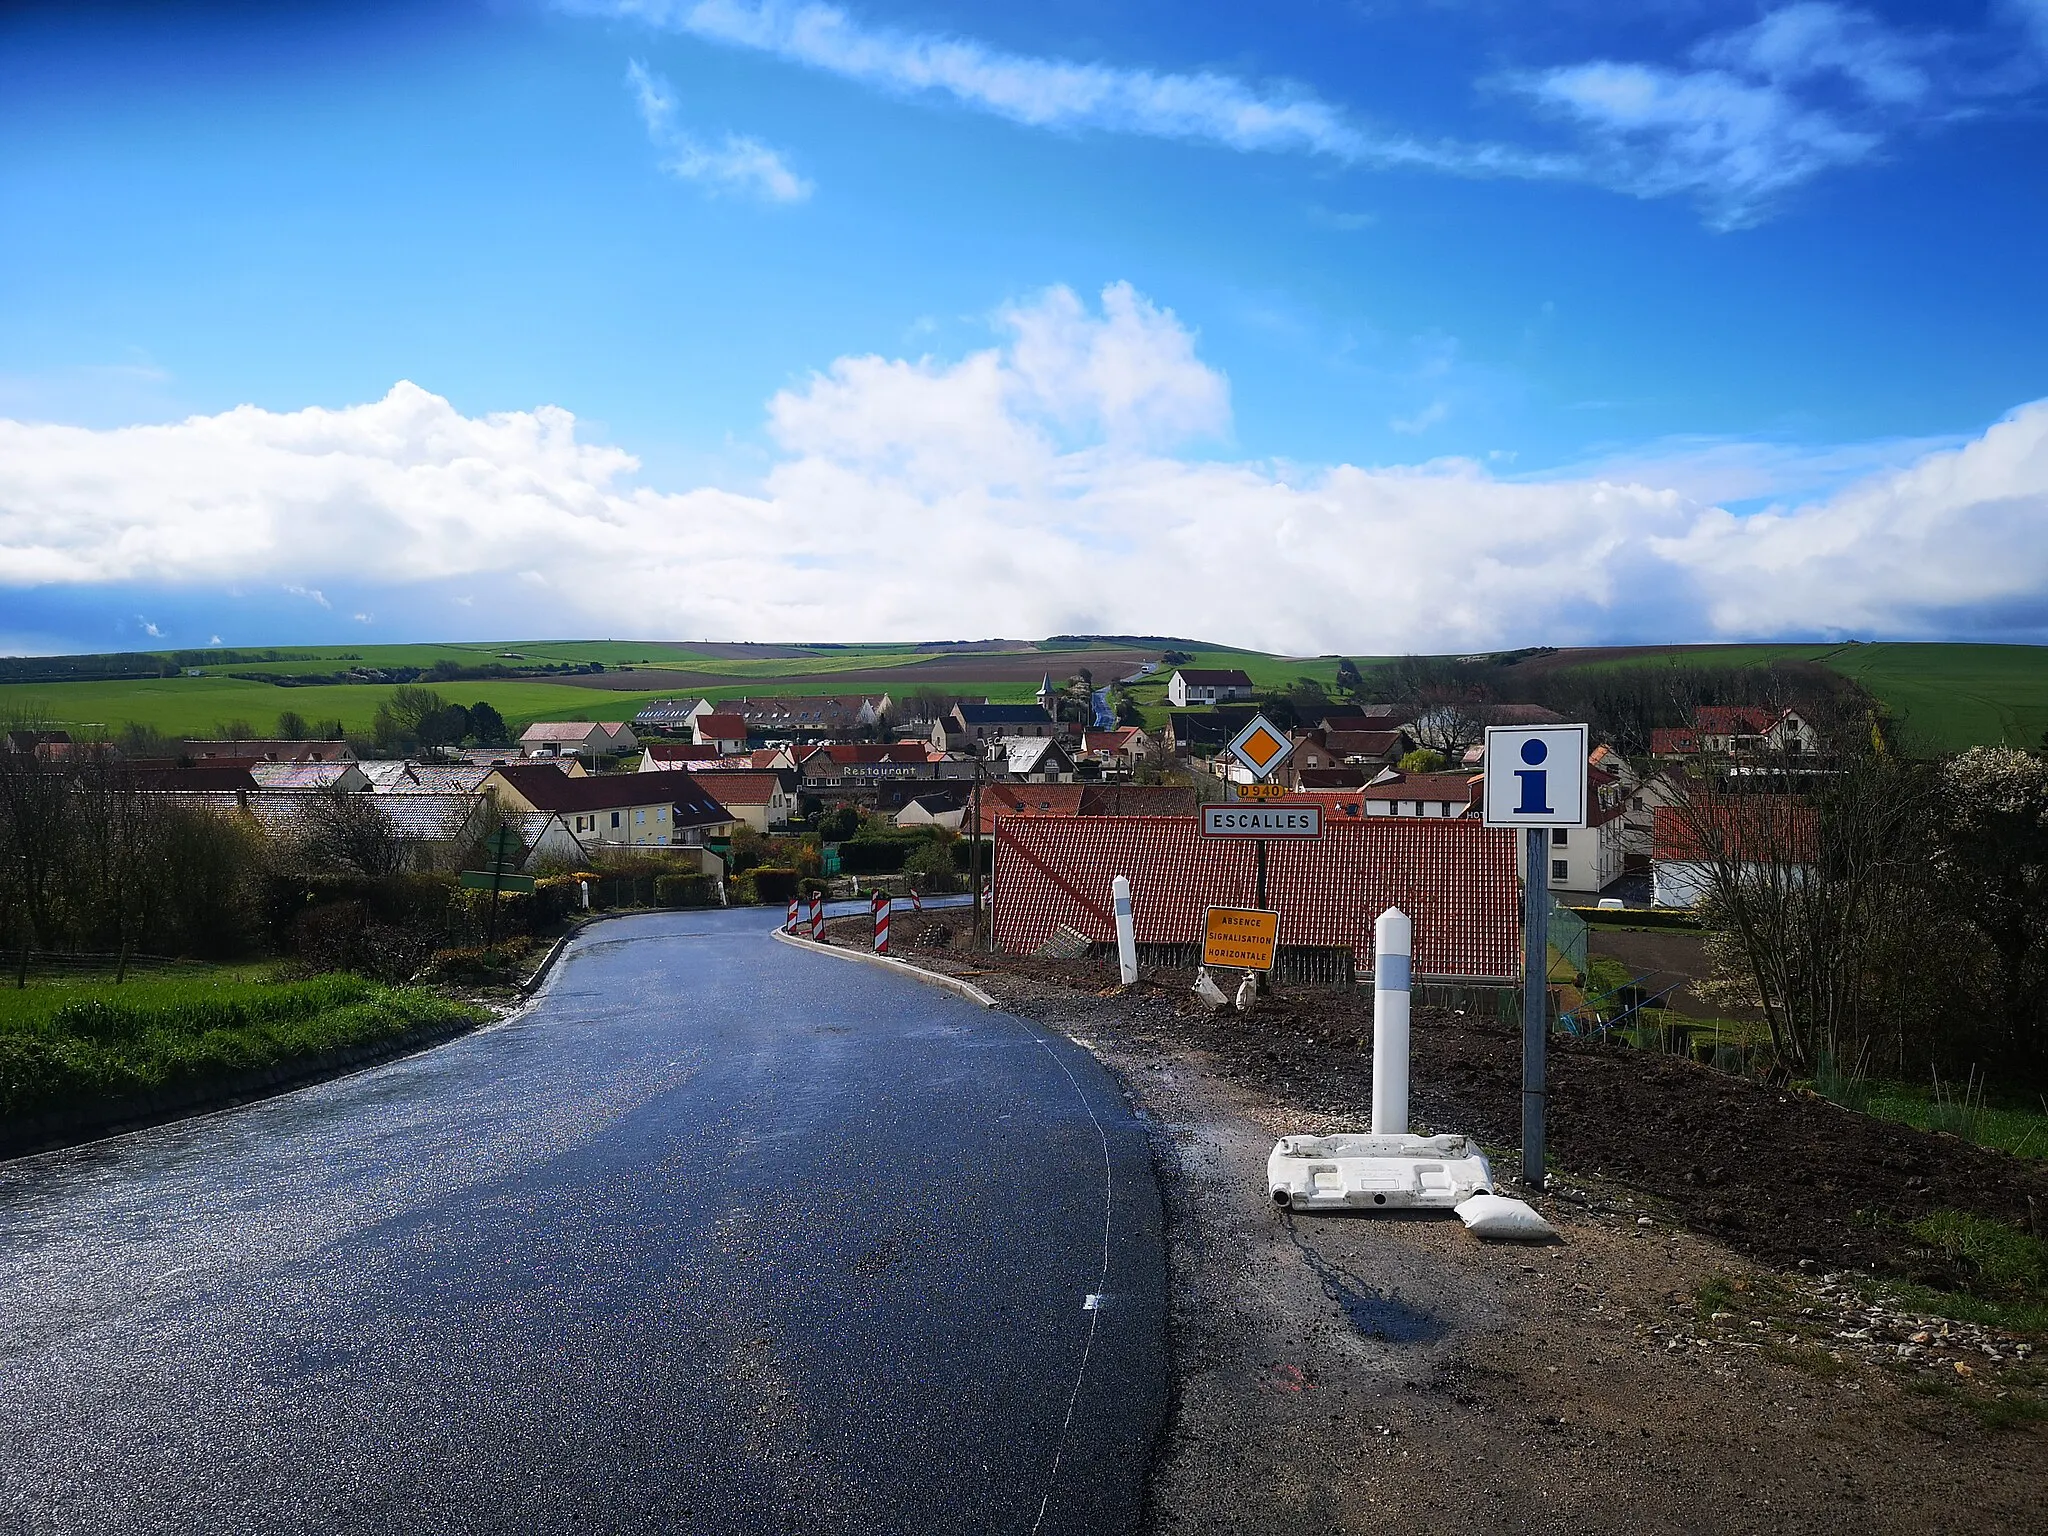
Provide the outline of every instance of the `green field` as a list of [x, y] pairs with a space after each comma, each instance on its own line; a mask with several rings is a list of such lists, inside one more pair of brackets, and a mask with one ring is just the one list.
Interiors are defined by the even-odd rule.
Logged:
[[[345, 668], [485, 664], [603, 663], [605, 687], [544, 679], [454, 681], [428, 684], [456, 703], [490, 702], [516, 730], [537, 719], [626, 719], [656, 699], [776, 692], [904, 692], [925, 683], [961, 696], [1016, 700], [1030, 697], [1042, 672], [1059, 682], [1086, 665], [1099, 686], [1122, 674], [1136, 645], [1050, 643], [997, 653], [940, 652], [899, 644], [746, 647], [610, 640], [278, 648], [278, 660], [224, 663], [201, 670], [277, 676], [331, 673]], [[1715, 647], [1611, 656], [1583, 652], [1585, 666], [1763, 665], [1782, 660], [1817, 661], [1859, 681], [1902, 721], [1909, 739], [1941, 751], [1997, 741], [2035, 747], [2048, 729], [2048, 647], [1880, 642], [1842, 645], [1784, 644]], [[239, 721], [264, 734], [287, 708], [311, 720], [338, 719], [351, 731], [365, 730], [390, 688], [373, 683], [284, 687], [244, 678], [202, 674], [155, 680], [0, 684], [0, 717], [45, 720], [77, 731], [139, 723], [173, 735], [209, 736]], [[1289, 658], [1230, 648], [1190, 645], [1191, 667], [1242, 668], [1263, 688], [1307, 677], [1333, 689], [1337, 658]], [[1149, 724], [1164, 721], [1167, 667], [1132, 690]], [[1352, 657], [1368, 674], [1377, 657]]]
[[418, 1029], [482, 1022], [483, 1011], [418, 988], [390, 988], [348, 973], [301, 980], [269, 979], [247, 967], [194, 967], [115, 982], [107, 976], [90, 976], [0, 988], [0, 1119], [74, 1111], [130, 1100], [164, 1088], [203, 1086], [255, 1069], [282, 1066], [333, 1049], [388, 1041]]
[[1955, 751], [1978, 743], [2039, 747], [2048, 728], [2048, 647], [1999, 644], [1900, 642], [1859, 642], [1844, 644], [1782, 644], [1704, 647], [1656, 656], [1629, 656], [1588, 662], [1591, 666], [1611, 668], [1663, 665], [1765, 665], [1782, 661], [1816, 662], [1854, 679], [1891, 710], [1911, 743], [1937, 751]]

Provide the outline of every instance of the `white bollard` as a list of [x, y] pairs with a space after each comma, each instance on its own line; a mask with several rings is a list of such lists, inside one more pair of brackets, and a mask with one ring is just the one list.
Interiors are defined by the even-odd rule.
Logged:
[[1410, 1056], [1410, 1031], [1412, 920], [1397, 908], [1389, 908], [1376, 919], [1374, 934], [1375, 979], [1371, 1131], [1374, 1136], [1405, 1134], [1408, 1130], [1408, 1087]]
[[1139, 977], [1130, 882], [1120, 874], [1112, 882], [1114, 918], [1118, 949], [1121, 985], [1134, 985]]
[[589, 907], [589, 881], [579, 881], [579, 896], [581, 909], [587, 911]]

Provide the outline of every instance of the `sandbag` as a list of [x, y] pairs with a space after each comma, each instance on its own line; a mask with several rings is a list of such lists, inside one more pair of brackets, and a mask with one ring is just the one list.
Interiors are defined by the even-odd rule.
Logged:
[[1477, 1194], [1458, 1204], [1454, 1210], [1475, 1237], [1531, 1241], [1554, 1239], [1560, 1235], [1536, 1210], [1521, 1200], [1494, 1194]]

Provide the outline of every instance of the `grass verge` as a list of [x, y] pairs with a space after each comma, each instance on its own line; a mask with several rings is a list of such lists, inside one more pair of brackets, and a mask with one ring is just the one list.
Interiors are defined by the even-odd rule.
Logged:
[[335, 1049], [378, 1044], [423, 1028], [481, 1021], [482, 1011], [421, 989], [387, 987], [353, 974], [335, 973], [304, 980], [267, 980], [244, 972], [130, 980], [120, 985], [69, 983], [0, 990], [0, 1118], [11, 1120], [95, 1109], [170, 1089], [183, 1089], [283, 1065]]

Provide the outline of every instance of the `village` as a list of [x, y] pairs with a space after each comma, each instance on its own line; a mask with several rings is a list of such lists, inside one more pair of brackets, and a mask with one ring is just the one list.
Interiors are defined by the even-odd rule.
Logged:
[[[109, 753], [152, 802], [237, 817], [279, 843], [302, 837], [344, 797], [359, 796], [408, 869], [456, 869], [500, 825], [518, 835], [518, 874], [583, 868], [620, 854], [668, 856], [677, 872], [703, 876], [720, 903], [734, 874], [734, 833], [783, 836], [846, 809], [874, 825], [985, 842], [1003, 817], [1192, 816], [1201, 802], [1229, 799], [1251, 775], [1226, 749], [1259, 712], [1253, 680], [1241, 670], [1172, 669], [1163, 727], [1120, 724], [1106, 694], [1044, 679], [1035, 702], [951, 701], [931, 719], [887, 695], [760, 696], [650, 704], [628, 721], [536, 721], [503, 745], [447, 745], [386, 757], [363, 739], [179, 739], [142, 756], [74, 740], [63, 730], [15, 729], [7, 747], [51, 762]], [[1688, 908], [1703, 892], [1702, 856], [1680, 810], [1690, 763], [1762, 763], [1819, 751], [1819, 734], [1794, 708], [1699, 706], [1691, 727], [1656, 730], [1647, 761], [1598, 742], [1589, 754], [1585, 826], [1553, 831], [1547, 886], [1579, 905]], [[1288, 754], [1271, 783], [1335, 821], [1395, 817], [1458, 821], [1477, 818], [1486, 726], [1558, 723], [1555, 711], [1524, 704], [1422, 708], [1336, 701], [1304, 712], [1286, 730]], [[939, 892], [956, 888], [943, 867], [921, 872]], [[829, 839], [819, 874], [840, 875]], [[895, 877], [901, 870], [871, 867], [847, 873]]]

